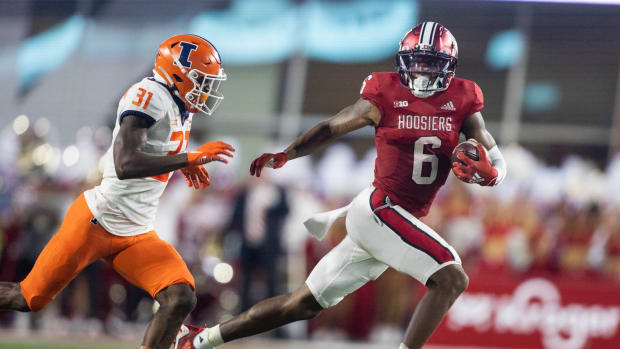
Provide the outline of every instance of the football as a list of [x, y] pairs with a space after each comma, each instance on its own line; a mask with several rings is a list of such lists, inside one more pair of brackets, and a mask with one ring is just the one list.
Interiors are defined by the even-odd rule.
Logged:
[[475, 161], [477, 161], [481, 158], [477, 147], [477, 142], [471, 139], [458, 144], [454, 149], [452, 153], [451, 160], [453, 162], [464, 163], [457, 157], [457, 153], [460, 152], [464, 153], [466, 156]]

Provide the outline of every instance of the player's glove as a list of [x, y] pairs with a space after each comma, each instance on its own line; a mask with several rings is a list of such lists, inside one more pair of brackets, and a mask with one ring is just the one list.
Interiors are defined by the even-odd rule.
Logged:
[[276, 169], [282, 167], [288, 160], [287, 155], [283, 152], [273, 154], [271, 153], [265, 153], [263, 154], [252, 162], [250, 168], [250, 174], [259, 177], [262, 171], [263, 167], [270, 167]]
[[226, 159], [220, 155], [224, 155], [229, 157], [233, 157], [232, 151], [233, 153], [235, 150], [232, 146], [224, 142], [220, 141], [216, 141], [214, 142], [209, 142], [205, 143], [194, 151], [187, 153], [188, 161], [188, 167], [193, 166], [201, 165], [210, 162], [214, 161], [218, 161], [228, 163], [227, 159]]
[[184, 175], [189, 187], [193, 187], [196, 189], [203, 189], [210, 185], [210, 180], [207, 170], [201, 165], [196, 166], [190, 166], [179, 169]]
[[498, 171], [491, 164], [488, 159], [487, 151], [481, 144], [477, 144], [477, 147], [480, 157], [478, 161], [473, 160], [461, 152], [457, 153], [457, 156], [464, 164], [456, 162], [453, 163], [453, 173], [461, 180], [470, 183], [477, 183], [482, 186], [493, 186], [498, 176]]

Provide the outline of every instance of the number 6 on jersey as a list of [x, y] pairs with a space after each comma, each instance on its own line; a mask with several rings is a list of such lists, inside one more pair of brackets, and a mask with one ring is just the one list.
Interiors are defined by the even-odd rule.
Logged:
[[[441, 139], [436, 136], [426, 136], [424, 137], [419, 137], [414, 144], [413, 167], [412, 179], [416, 184], [425, 185], [433, 183], [437, 177], [438, 167], [438, 157], [434, 154], [428, 154], [423, 152], [426, 145], [430, 145], [433, 150], [441, 147]], [[423, 165], [425, 162], [431, 164], [431, 170], [428, 176], [422, 176]]]

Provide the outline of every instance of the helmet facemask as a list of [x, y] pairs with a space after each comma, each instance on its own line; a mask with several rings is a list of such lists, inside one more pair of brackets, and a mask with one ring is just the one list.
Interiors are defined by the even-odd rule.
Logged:
[[411, 91], [416, 97], [423, 98], [429, 97], [436, 93], [447, 89], [451, 80], [454, 76], [454, 71], [456, 63], [454, 59], [448, 55], [429, 51], [416, 51], [409, 50], [399, 52], [396, 56], [396, 61], [397, 71], [400, 77], [401, 83]]
[[222, 82], [228, 78], [221, 67], [217, 75], [205, 73], [197, 69], [190, 70], [187, 76], [194, 84], [194, 88], [185, 94], [184, 98], [188, 104], [208, 115], [212, 115], [220, 104], [224, 97], [222, 93], [218, 91]]

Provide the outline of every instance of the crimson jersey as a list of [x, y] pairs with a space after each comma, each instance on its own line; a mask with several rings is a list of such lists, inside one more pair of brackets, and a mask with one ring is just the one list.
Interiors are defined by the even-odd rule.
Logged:
[[451, 155], [454, 148], [458, 143], [461, 126], [467, 117], [483, 108], [483, 95], [477, 84], [465, 79], [453, 78], [447, 90], [435, 94], [427, 98], [418, 98], [400, 83], [397, 73], [388, 72], [372, 73], [365, 79], [360, 92], [362, 98], [368, 100], [381, 111], [381, 119], [375, 130], [375, 139], [377, 154], [375, 165], [375, 178], [373, 185], [385, 192], [395, 204], [399, 205], [418, 217], [426, 215], [439, 188], [444, 184], [451, 169]]

